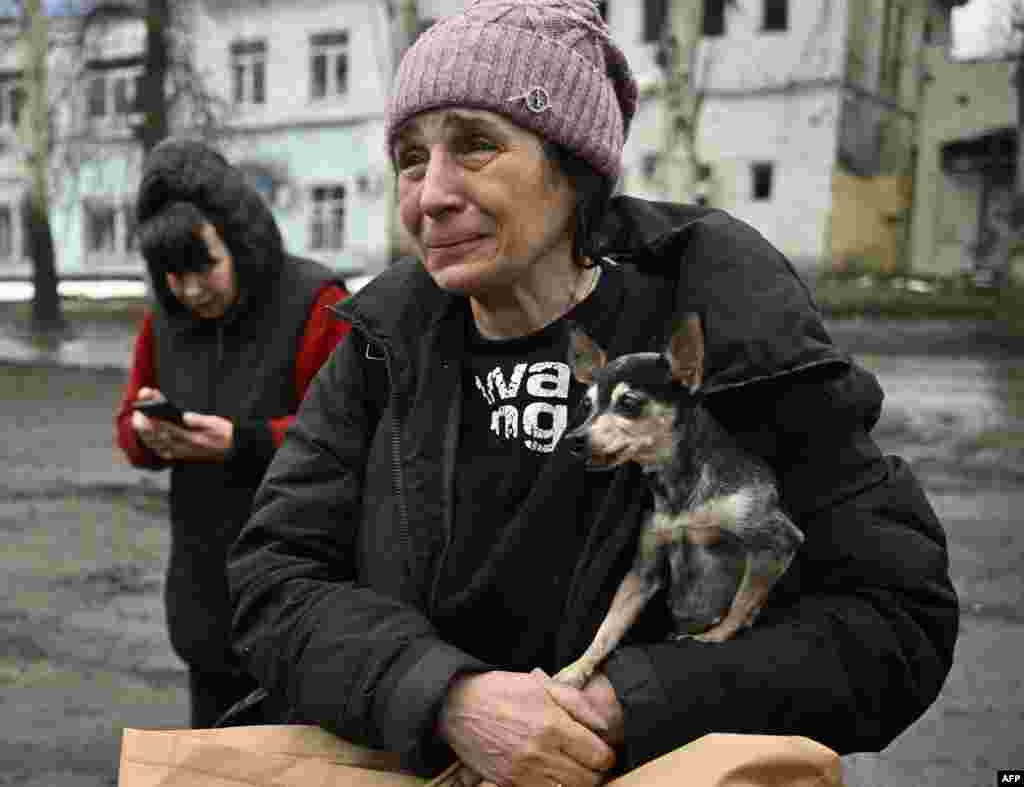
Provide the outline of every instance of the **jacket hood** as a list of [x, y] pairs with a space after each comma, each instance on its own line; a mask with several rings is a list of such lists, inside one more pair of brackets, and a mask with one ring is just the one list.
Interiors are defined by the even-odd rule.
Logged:
[[827, 332], [812, 293], [785, 256], [751, 226], [718, 209], [653, 202], [619, 195], [613, 199], [597, 243], [600, 254], [635, 266], [644, 273], [667, 278], [675, 288], [677, 314], [692, 311], [701, 314], [706, 342], [705, 393], [711, 393], [829, 365], [839, 370], [850, 367], [850, 358], [835, 346]]
[[[260, 297], [278, 276], [284, 261], [283, 244], [279, 229], [267, 204], [238, 169], [230, 165], [220, 153], [199, 142], [169, 138], [154, 148], [145, 163], [137, 197], [137, 221], [140, 226], [172, 202], [191, 202], [223, 230], [223, 240], [231, 254], [239, 289], [239, 299], [225, 318], [230, 318], [245, 309], [247, 303]], [[168, 317], [192, 321], [191, 313], [170, 293], [163, 275], [158, 275], [147, 259], [147, 268], [156, 300]]]

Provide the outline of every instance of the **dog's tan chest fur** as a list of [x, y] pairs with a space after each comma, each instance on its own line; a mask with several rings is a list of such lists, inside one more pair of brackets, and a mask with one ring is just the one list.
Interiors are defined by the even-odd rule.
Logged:
[[694, 545], [708, 546], [717, 542], [722, 536], [723, 531], [736, 531], [750, 514], [757, 502], [754, 495], [745, 490], [730, 494], [714, 497], [688, 510], [676, 514], [658, 509], [652, 515], [644, 534], [645, 547], [654, 550], [661, 546], [684, 539]]

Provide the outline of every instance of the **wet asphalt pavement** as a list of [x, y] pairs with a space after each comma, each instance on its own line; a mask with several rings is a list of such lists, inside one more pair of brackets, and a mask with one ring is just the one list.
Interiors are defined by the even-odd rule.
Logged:
[[[76, 340], [46, 349], [0, 329], [0, 528], [6, 552], [0, 567], [0, 713], [5, 733], [0, 744], [0, 784], [21, 787], [93, 787], [113, 784], [121, 727], [183, 727], [187, 716], [183, 669], [167, 644], [160, 596], [163, 560], [167, 548], [165, 478], [130, 468], [113, 449], [111, 419], [131, 349], [130, 331], [108, 324], [78, 327]], [[992, 785], [998, 768], [1024, 768], [1024, 675], [1019, 654], [1024, 652], [1024, 533], [1018, 523], [1024, 504], [1024, 351], [974, 325], [838, 323], [829, 326], [837, 341], [878, 374], [888, 397], [876, 435], [885, 450], [907, 457], [921, 477], [948, 531], [952, 572], [965, 612], [954, 668], [940, 698], [924, 716], [882, 754], [848, 758], [849, 786]]]

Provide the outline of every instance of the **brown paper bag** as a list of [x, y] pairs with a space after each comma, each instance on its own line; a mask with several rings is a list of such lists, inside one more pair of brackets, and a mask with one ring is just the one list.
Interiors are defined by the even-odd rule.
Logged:
[[[313, 725], [263, 725], [203, 730], [123, 730], [118, 787], [419, 787], [428, 781], [400, 771], [395, 755], [350, 744]], [[840, 762], [837, 753], [805, 737], [711, 734], [654, 760], [608, 783], [608, 787], [638, 787], [651, 785], [705, 787], [842, 787]]]
[[607, 787], [638, 787], [652, 785], [698, 787], [842, 787], [842, 772], [838, 753], [806, 737], [714, 733], [702, 737], [689, 744], [651, 761], [609, 782]]
[[299, 725], [260, 725], [196, 730], [147, 730], [127, 729], [123, 731], [118, 781], [119, 787], [346, 787], [418, 787], [425, 780], [399, 771], [397, 758], [393, 755], [348, 743], [315, 726]]

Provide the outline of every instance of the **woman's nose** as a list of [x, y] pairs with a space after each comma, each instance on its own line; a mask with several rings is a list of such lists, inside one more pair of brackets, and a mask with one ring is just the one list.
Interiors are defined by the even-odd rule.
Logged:
[[444, 151], [437, 151], [431, 154], [424, 177], [420, 194], [420, 206], [423, 213], [433, 218], [444, 213], [458, 208], [463, 202], [456, 163]]

